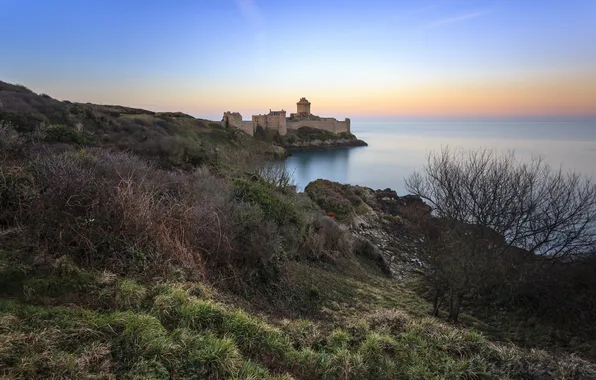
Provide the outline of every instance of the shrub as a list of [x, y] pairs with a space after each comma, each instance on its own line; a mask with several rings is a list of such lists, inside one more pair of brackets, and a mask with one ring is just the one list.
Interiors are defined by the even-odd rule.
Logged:
[[4, 111], [0, 110], [0, 121], [3, 121], [7, 123], [11, 123], [17, 131], [22, 132], [29, 132], [33, 130], [38, 126], [49, 121], [47, 117], [38, 113], [28, 112], [27, 111], [19, 112]]
[[306, 186], [305, 191], [311, 199], [319, 205], [325, 211], [335, 213], [338, 219], [343, 220], [349, 217], [355, 210], [355, 206], [362, 204], [362, 200], [356, 195], [350, 186], [322, 179], [319, 179], [310, 183]]
[[278, 225], [282, 226], [290, 224], [299, 224], [300, 218], [292, 203], [282, 200], [271, 188], [264, 184], [257, 181], [252, 182], [245, 180], [236, 180], [234, 183], [234, 194], [237, 199], [257, 204], [263, 210], [265, 218], [275, 221]]
[[375, 262], [382, 272], [388, 275], [392, 275], [390, 262], [387, 261], [381, 252], [382, 251], [369, 240], [361, 237], [356, 239], [353, 245], [353, 252], [357, 255], [371, 260]]
[[[42, 251], [54, 256], [68, 255], [79, 265], [105, 269], [118, 274], [133, 273], [171, 276], [173, 271], [185, 270], [183, 276], [219, 275], [227, 271], [226, 277], [242, 281], [256, 280], [267, 282], [276, 276], [277, 264], [298, 248], [302, 238], [302, 221], [292, 202], [265, 183], [240, 180], [232, 187], [226, 180], [213, 177], [205, 168], [183, 173], [161, 170], [132, 155], [92, 148], [49, 155], [45, 153], [31, 160], [27, 166], [14, 174], [11, 168], [0, 167], [0, 186], [2, 209], [0, 220], [7, 224], [19, 220]], [[121, 307], [133, 307], [123, 298]], [[50, 152], [58, 149], [53, 145]]]
[[20, 214], [23, 213], [37, 195], [33, 183], [31, 176], [24, 172], [22, 167], [0, 167], [0, 225], [8, 225], [13, 224]]
[[163, 263], [179, 264], [196, 274], [200, 273], [212, 256], [229, 248], [225, 211], [227, 207], [225, 193], [212, 187], [213, 178], [200, 178], [201, 174], [194, 173], [185, 175], [166, 172], [150, 168], [146, 162], [126, 154], [91, 150], [67, 153], [37, 159], [31, 167], [37, 189], [45, 189], [42, 195], [29, 204], [23, 218], [30, 231], [50, 253], [58, 252], [67, 253], [78, 262], [87, 265], [109, 268], [117, 273], [148, 270], [162, 272], [169, 270]]
[[263, 211], [258, 205], [241, 202], [233, 209], [232, 219], [234, 235], [235, 251], [233, 257], [221, 257], [218, 259], [229, 262], [233, 261], [236, 263], [235, 267], [241, 268], [244, 273], [243, 277], [248, 279], [255, 278], [260, 278], [265, 282], [276, 276], [277, 263], [282, 260], [284, 255], [284, 248], [279, 228], [274, 221], [267, 220]]
[[259, 176], [265, 184], [266, 184], [281, 192], [286, 193], [290, 192], [292, 185], [293, 181], [292, 174], [283, 166], [278, 164], [269, 163], [267, 164], [261, 165], [257, 171]]
[[20, 134], [16, 130], [12, 123], [5, 121], [0, 120], [0, 159], [6, 158], [2, 156], [13, 155], [11, 154], [19, 153], [23, 147], [24, 140]]
[[341, 226], [331, 218], [323, 215], [316, 215], [311, 223], [306, 227], [306, 238], [303, 246], [306, 251], [307, 257], [315, 259], [328, 258], [332, 258], [340, 256], [348, 256], [352, 251], [352, 245], [351, 236], [349, 232], [345, 227]]
[[46, 141], [64, 143], [78, 145], [89, 145], [89, 140], [83, 133], [67, 127], [64, 125], [53, 125], [46, 127], [43, 131]]

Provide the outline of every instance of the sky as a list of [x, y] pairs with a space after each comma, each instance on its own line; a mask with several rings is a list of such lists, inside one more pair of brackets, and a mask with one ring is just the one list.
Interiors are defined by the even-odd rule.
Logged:
[[477, 0], [473, 1], [351, 0], [173, 0], [169, 1], [105, 0], [0, 0], [0, 80], [22, 84], [39, 93], [46, 93], [58, 99], [105, 104], [118, 104], [160, 111], [182, 111], [195, 116], [219, 120], [224, 111], [239, 111], [247, 120], [252, 115], [279, 108], [295, 113], [296, 103], [302, 96], [310, 99], [312, 114], [364, 120], [380, 119], [473, 117], [477, 118], [554, 117], [566, 118], [596, 116], [596, 0]]

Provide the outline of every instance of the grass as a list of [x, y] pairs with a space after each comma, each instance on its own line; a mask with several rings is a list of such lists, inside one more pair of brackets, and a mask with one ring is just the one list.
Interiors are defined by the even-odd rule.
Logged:
[[[83, 270], [65, 256], [54, 260], [48, 269], [39, 263], [39, 258], [19, 263], [22, 253], [2, 251], [2, 271], [22, 269], [27, 275], [0, 296], [0, 374], [9, 378], [69, 378], [292, 379], [373, 379], [386, 378], [407, 379], [514, 378], [533, 379], [589, 378], [596, 374], [594, 366], [573, 356], [553, 356], [540, 350], [523, 350], [511, 344], [493, 343], [476, 330], [450, 326], [425, 316], [429, 305], [416, 294], [413, 285], [388, 278], [366, 258], [345, 258], [332, 264], [289, 262], [284, 267], [281, 281], [286, 285], [266, 308], [257, 301], [242, 307], [244, 301], [200, 282], [138, 281], [131, 277], [119, 276], [103, 271]], [[2, 245], [9, 247], [8, 239], [0, 239]], [[27, 292], [34, 287], [34, 298]]]

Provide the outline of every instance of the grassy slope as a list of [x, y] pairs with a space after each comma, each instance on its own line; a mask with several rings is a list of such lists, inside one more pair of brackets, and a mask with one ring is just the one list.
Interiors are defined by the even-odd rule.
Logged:
[[106, 271], [89, 271], [79, 268], [66, 258], [59, 259], [47, 266], [24, 247], [13, 246], [20, 233], [16, 230], [2, 230], [0, 259], [0, 373], [11, 378], [109, 378], [166, 379], [170, 378], [309, 379], [367, 379], [402, 378], [406, 379], [513, 378], [536, 379], [589, 378], [595, 374], [585, 362], [573, 357], [555, 357], [541, 351], [524, 351], [512, 345], [492, 343], [474, 330], [451, 327], [423, 315], [429, 306], [406, 284], [384, 277], [371, 263], [355, 258], [342, 259], [333, 264], [293, 262], [287, 264], [283, 278], [283, 288], [268, 295], [256, 292], [247, 298], [239, 298], [198, 282], [155, 282], [118, 276]]

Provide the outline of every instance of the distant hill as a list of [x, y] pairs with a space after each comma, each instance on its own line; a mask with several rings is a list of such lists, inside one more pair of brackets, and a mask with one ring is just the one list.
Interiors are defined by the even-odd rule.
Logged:
[[247, 135], [233, 128], [224, 128], [220, 123], [203, 119], [198, 119], [180, 112], [158, 112], [115, 105], [101, 105], [57, 100], [46, 94], [37, 94], [26, 87], [0, 81], [0, 120], [14, 125], [19, 132], [29, 133], [41, 127], [50, 127], [57, 142], [71, 143], [129, 150], [146, 157], [159, 158], [168, 165], [177, 166], [193, 166], [202, 164], [212, 156], [217, 147], [225, 146], [229, 147], [246, 146], [247, 142], [261, 145], [265, 152], [270, 144], [255, 141]]

